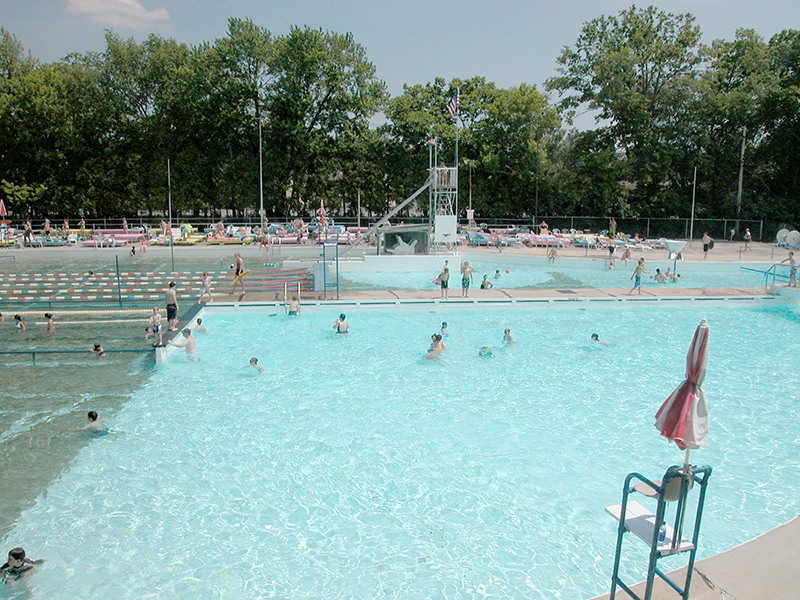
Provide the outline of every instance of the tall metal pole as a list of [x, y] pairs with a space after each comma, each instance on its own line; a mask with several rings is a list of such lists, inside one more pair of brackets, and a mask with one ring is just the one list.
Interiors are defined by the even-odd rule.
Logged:
[[361, 205], [360, 190], [358, 190], [357, 193], [357, 227], [359, 228], [359, 232], [360, 234], [361, 220]]
[[693, 188], [692, 200], [691, 211], [691, 215], [689, 237], [689, 246], [692, 247], [693, 231], [693, 226], [695, 211], [696, 187], [697, 169], [696, 165], [694, 169]]
[[265, 215], [264, 211], [263, 194], [263, 169], [262, 146], [262, 120], [261, 115], [257, 112], [256, 117], [258, 120], [259, 146], [259, 190], [260, 208], [259, 212], [260, 218], [260, 222], [259, 226], [263, 228]]
[[743, 173], [746, 142], [746, 125], [743, 129], [743, 137], [741, 151], [739, 177], [738, 184], [736, 224], [735, 228], [738, 234], [739, 228], [739, 221], [741, 210], [743, 186]]
[[167, 162], [168, 188], [168, 216], [169, 238], [170, 249], [171, 253], [172, 271], [173, 273], [175, 271], [174, 260], [174, 252], [173, 239], [171, 215], [171, 175], [170, 160], [168, 157]]

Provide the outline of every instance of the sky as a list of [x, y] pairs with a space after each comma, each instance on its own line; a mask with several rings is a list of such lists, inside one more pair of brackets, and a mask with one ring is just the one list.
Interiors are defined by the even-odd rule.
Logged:
[[[152, 33], [194, 46], [226, 36], [228, 17], [248, 18], [277, 35], [285, 35], [292, 26], [306, 26], [342, 33], [352, 33], [355, 41], [363, 46], [391, 95], [401, 95], [404, 86], [431, 82], [435, 77], [468, 79], [479, 74], [503, 89], [529, 83], [543, 91], [545, 79], [556, 75], [556, 60], [564, 46], [573, 46], [585, 22], [602, 15], [614, 15], [634, 4], [631, 0], [491, 0], [340, 0], [327, 2], [315, 0], [0, 0], [0, 26], [13, 33], [40, 62], [54, 62], [73, 52], [81, 53], [104, 50], [104, 30], [111, 29], [119, 36], [140, 42]], [[738, 28], [752, 28], [766, 40], [786, 28], [800, 29], [800, 2], [793, 0], [665, 0], [653, 3], [658, 9], [676, 14], [691, 12], [702, 30], [704, 44], [717, 39], [733, 40]], [[636, 6], [645, 7], [652, 3], [640, 2]]]

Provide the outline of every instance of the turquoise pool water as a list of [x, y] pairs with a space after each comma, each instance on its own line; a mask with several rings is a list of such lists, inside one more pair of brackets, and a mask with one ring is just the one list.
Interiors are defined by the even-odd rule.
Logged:
[[[800, 508], [797, 354], [800, 349], [800, 318], [794, 310], [768, 302], [753, 304], [693, 302], [680, 306], [618, 304], [588, 308], [582, 303], [556, 308], [402, 308], [387, 310], [349, 306], [305, 310], [298, 319], [269, 307], [207, 310], [202, 318], [210, 331], [197, 337], [201, 360], [191, 364], [181, 352], [159, 368], [111, 420], [112, 433], [91, 441], [3, 539], [3, 548], [18, 545], [49, 561], [25, 586], [0, 590], [0, 597], [57, 599], [228, 598], [586, 598], [608, 590], [616, 528], [602, 507], [618, 502], [623, 479], [631, 470], [655, 477], [684, 456], [653, 428], [655, 410], [683, 378], [686, 350], [699, 319], [706, 316], [711, 328], [711, 355], [706, 383], [711, 418], [709, 447], [693, 452], [693, 462], [714, 467], [700, 543], [702, 557], [729, 548], [795, 516]], [[425, 350], [443, 320], [449, 323], [443, 361], [425, 361]], [[342, 309], [352, 326], [349, 336], [334, 335], [330, 324]], [[591, 346], [589, 336], [595, 330], [615, 347]], [[506, 348], [500, 341], [507, 326], [517, 340]], [[247, 365], [253, 355], [266, 370], [259, 375]], [[482, 345], [493, 348], [493, 358], [478, 357]]]
[[[597, 259], [559, 259], [552, 265], [542, 258], [497, 255], [490, 260], [483, 258], [475, 260], [466, 257], [474, 271], [474, 281], [470, 288], [478, 291], [484, 275], [488, 275], [489, 280], [496, 288], [572, 288], [629, 289], [633, 286], [632, 275], [637, 261], [628, 261], [627, 268], [621, 260], [615, 260], [615, 270], [609, 270], [605, 261]], [[664, 271], [668, 268], [673, 269], [673, 261], [656, 260], [646, 256], [648, 274], [643, 279], [643, 288], [672, 287], [764, 287], [764, 275], [758, 272], [769, 267], [756, 263], [747, 265], [747, 270], [731, 264], [677, 263], [677, 272], [683, 277], [677, 282], [661, 284], [651, 279], [657, 267]], [[379, 289], [436, 290], [438, 286], [432, 283], [439, 271], [399, 271], [387, 269], [383, 271], [340, 271], [341, 285], [346, 289], [374, 288]], [[453, 272], [450, 280], [451, 288], [461, 290], [461, 273]], [[501, 276], [496, 279], [495, 274], [498, 269]]]

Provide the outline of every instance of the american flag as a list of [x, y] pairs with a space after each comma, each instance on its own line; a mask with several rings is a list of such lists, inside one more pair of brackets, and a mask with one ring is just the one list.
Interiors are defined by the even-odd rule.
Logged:
[[447, 111], [450, 118], [454, 120], [456, 117], [460, 100], [460, 94], [458, 91], [450, 102], [447, 107]]

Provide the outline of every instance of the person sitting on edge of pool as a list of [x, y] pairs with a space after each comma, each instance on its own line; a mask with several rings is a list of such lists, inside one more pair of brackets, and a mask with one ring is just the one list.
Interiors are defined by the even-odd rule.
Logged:
[[7, 584], [12, 585], [17, 581], [21, 579], [26, 580], [46, 560], [42, 559], [34, 560], [26, 557], [25, 550], [21, 547], [16, 547], [9, 551], [7, 562], [0, 567], [0, 577]]
[[347, 334], [349, 329], [350, 325], [346, 320], [346, 316], [343, 312], [342, 314], [340, 314], [338, 319], [334, 321], [333, 325], [333, 329], [335, 329], [338, 334]]

